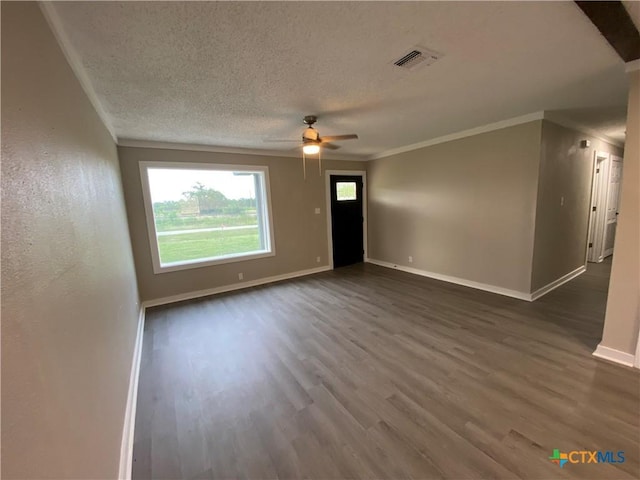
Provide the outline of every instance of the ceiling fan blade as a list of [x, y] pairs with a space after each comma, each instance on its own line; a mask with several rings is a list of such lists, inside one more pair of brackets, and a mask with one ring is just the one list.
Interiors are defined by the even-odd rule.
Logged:
[[321, 147], [324, 148], [331, 150], [336, 150], [340, 148], [340, 146], [336, 145], [326, 142], [322, 141], [321, 143]]
[[278, 139], [266, 138], [262, 138], [263, 142], [271, 143], [272, 142], [299, 142], [299, 139]]
[[358, 135], [354, 134], [348, 134], [346, 135], [339, 135], [327, 136], [321, 137], [321, 142], [325, 142], [336, 141], [354, 139], [358, 139]]

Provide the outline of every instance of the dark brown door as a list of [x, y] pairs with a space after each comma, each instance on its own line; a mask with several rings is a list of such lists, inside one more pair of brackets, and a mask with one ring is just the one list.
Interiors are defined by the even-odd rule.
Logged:
[[331, 206], [332, 230], [333, 256], [334, 267], [339, 267], [363, 261], [363, 206], [362, 193], [363, 189], [362, 176], [351, 176], [331, 175], [330, 180]]

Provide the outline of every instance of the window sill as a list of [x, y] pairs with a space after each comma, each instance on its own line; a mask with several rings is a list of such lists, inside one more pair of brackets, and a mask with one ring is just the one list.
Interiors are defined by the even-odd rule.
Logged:
[[232, 263], [236, 263], [275, 256], [275, 251], [262, 251], [245, 253], [220, 257], [216, 257], [213, 259], [204, 259], [181, 262], [176, 262], [163, 265], [154, 265], [154, 274], [159, 274], [191, 269], [200, 268]]

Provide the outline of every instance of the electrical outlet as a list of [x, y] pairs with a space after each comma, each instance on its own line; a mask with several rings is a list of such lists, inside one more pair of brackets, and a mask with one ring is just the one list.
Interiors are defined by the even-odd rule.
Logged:
[[316, 258], [316, 263], [320, 263], [321, 262], [321, 258], [322, 257], [318, 256]]
[[564, 204], [564, 196], [561, 196], [561, 198], [560, 205], [563, 206]]
[[244, 276], [243, 277], [243, 273], [238, 273], [238, 276], [239, 280], [243, 280]]
[[413, 263], [413, 258], [414, 257], [410, 256], [408, 258], [409, 263]]
[[315, 209], [315, 214], [319, 214], [321, 213], [321, 209], [317, 207]]

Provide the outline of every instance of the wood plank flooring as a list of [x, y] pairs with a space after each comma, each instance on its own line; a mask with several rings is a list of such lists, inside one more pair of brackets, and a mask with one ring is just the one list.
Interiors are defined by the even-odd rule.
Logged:
[[[367, 264], [357, 265], [303, 278], [147, 311], [135, 433], [133, 479], [268, 478], [524, 478], [528, 479], [575, 478], [623, 479], [640, 477], [639, 448], [640, 376], [637, 371], [595, 359], [591, 355], [601, 336], [610, 264], [590, 265], [588, 272], [533, 303], [525, 302]], [[566, 464], [562, 469], [548, 460], [553, 450], [624, 450], [626, 462], [618, 464]]]

